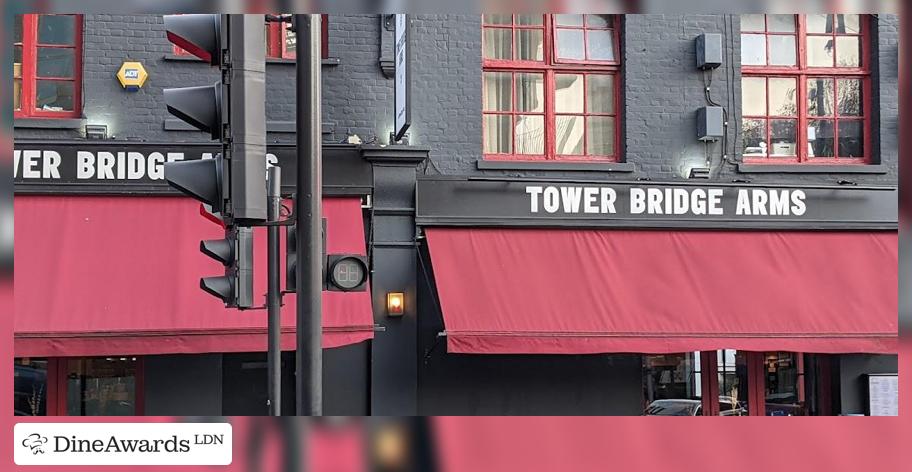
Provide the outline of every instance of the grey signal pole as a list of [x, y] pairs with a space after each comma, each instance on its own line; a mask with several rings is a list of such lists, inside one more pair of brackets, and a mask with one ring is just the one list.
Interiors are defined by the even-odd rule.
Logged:
[[[269, 226], [267, 230], [268, 287], [267, 292], [268, 336], [268, 360], [267, 364], [269, 412], [269, 416], [281, 416], [281, 347], [280, 343], [281, 331], [280, 319], [281, 299], [279, 253], [280, 249], [279, 226]], [[280, 220], [281, 197], [281, 168], [274, 166], [267, 171], [267, 219], [271, 222], [276, 222]]]
[[322, 412], [322, 266], [322, 219], [321, 204], [322, 200], [321, 149], [321, 16], [316, 14], [294, 14], [297, 42], [296, 87], [296, 108], [297, 154], [298, 158], [296, 200], [297, 235], [296, 296], [297, 307], [296, 392], [296, 415], [321, 416]]

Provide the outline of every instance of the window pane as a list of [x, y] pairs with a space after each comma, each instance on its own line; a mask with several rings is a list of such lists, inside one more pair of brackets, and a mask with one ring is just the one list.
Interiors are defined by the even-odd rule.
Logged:
[[741, 26], [741, 31], [746, 32], [765, 32], [765, 21], [764, 19], [765, 15], [761, 14], [745, 14], [740, 16]]
[[296, 53], [296, 33], [289, 28], [285, 28], [285, 33], [284, 44], [286, 56], [294, 56]]
[[583, 15], [575, 14], [558, 14], [554, 15], [556, 24], [564, 26], [583, 26]]
[[484, 152], [488, 154], [512, 154], [511, 118], [511, 115], [484, 115]]
[[516, 152], [518, 154], [544, 154], [544, 117], [540, 115], [523, 115], [517, 117], [515, 132]]
[[765, 35], [745, 34], [740, 37], [741, 39], [742, 65], [767, 65], [767, 60]]
[[795, 16], [790, 14], [771, 14], [767, 16], [767, 26], [769, 32], [792, 33], [796, 31], [795, 22]]
[[70, 111], [74, 110], [74, 86], [72, 82], [66, 81], [52, 81], [38, 80], [36, 88], [36, 108], [40, 110], [49, 111]]
[[[543, 25], [543, 19], [542, 15], [516, 15], [516, 25]], [[504, 16], [509, 16], [508, 14]]]
[[859, 120], [840, 120], [838, 124], [839, 143], [838, 147], [839, 157], [864, 157], [864, 147], [863, 122]]
[[809, 33], [833, 33], [832, 15], [826, 14], [812, 14], [810, 15], [806, 15], [807, 31]]
[[47, 398], [47, 359], [39, 359], [21, 358], [14, 361], [14, 416], [47, 416], [46, 406]]
[[543, 75], [536, 73], [516, 73], [516, 110], [526, 112], [544, 112], [544, 94]]
[[587, 109], [589, 113], [601, 113], [614, 114], [614, 100], [615, 96], [614, 81], [614, 77], [610, 75], [587, 75]]
[[75, 37], [75, 17], [68, 15], [40, 15], [38, 21], [38, 43], [43, 44], [66, 45], [73, 45]]
[[742, 123], [743, 142], [744, 148], [743, 155], [753, 157], [766, 157], [767, 153], [767, 132], [765, 120], [745, 119]]
[[793, 66], [797, 64], [796, 37], [791, 35], [770, 35], [769, 40], [770, 65]]
[[860, 34], [861, 30], [860, 15], [852, 14], [836, 14], [836, 32], [840, 34]]
[[587, 32], [589, 60], [594, 60], [615, 61], [614, 46], [614, 37], [613, 30], [590, 30]]
[[774, 116], [797, 116], [797, 80], [789, 78], [768, 78], [769, 100], [769, 115]]
[[14, 77], [21, 77], [22, 53], [22, 46], [13, 46], [14, 54]]
[[516, 43], [517, 59], [522, 60], [539, 61], [543, 60], [543, 31], [540, 29], [519, 29], [517, 32]]
[[834, 103], [833, 83], [833, 79], [816, 78], [808, 79], [807, 84], [808, 114], [811, 116], [832, 116]]
[[724, 350], [717, 350], [717, 365], [719, 392], [719, 416], [745, 416], [749, 415], [748, 400], [749, 383], [747, 372], [747, 359], [745, 351]]
[[512, 33], [510, 29], [496, 28], [484, 28], [484, 57], [488, 59], [512, 60]]
[[14, 23], [13, 32], [14, 30], [13, 39], [13, 43], [22, 43], [23, 31], [22, 27], [23, 15], [14, 15]]
[[56, 77], [69, 78], [74, 76], [74, 64], [75, 50], [70, 48], [43, 48], [39, 47], [37, 50], [37, 77]]
[[21, 110], [21, 105], [22, 79], [14, 79], [14, 88], [13, 92], [14, 98], [14, 110]]
[[698, 416], [702, 414], [701, 404], [702, 394], [702, 377], [699, 353], [648, 355], [643, 357], [644, 373], [644, 396], [646, 403], [645, 415], [671, 416]]
[[766, 78], [744, 77], [742, 80], [742, 114], [750, 116], [765, 116], [767, 108], [766, 101]]
[[73, 416], [130, 416], [136, 414], [136, 358], [83, 358], [83, 359], [67, 359], [67, 414]]
[[511, 25], [512, 21], [512, 15], [506, 14], [492, 14], [490, 15], [483, 15], [483, 20], [485, 24], [490, 24]]
[[615, 124], [615, 117], [590, 116], [586, 118], [587, 122], [587, 152], [589, 155], [610, 156], [614, 156]]
[[590, 14], [586, 16], [586, 23], [587, 27], [594, 28], [609, 28], [613, 27], [612, 19], [612, 15], [594, 15]]
[[807, 52], [808, 66], [813, 67], [833, 67], [833, 46], [832, 37], [809, 36], [807, 39]]
[[861, 116], [863, 111], [862, 81], [858, 79], [846, 79], [838, 81], [838, 113], [842, 116]]
[[583, 76], [574, 74], [559, 74], [555, 76], [555, 111], [558, 113], [583, 113], [583, 101], [584, 97], [583, 80]]
[[838, 67], [859, 67], [862, 65], [861, 60], [861, 44], [860, 37], [840, 37], [836, 37], [836, 62]]
[[584, 120], [582, 116], [556, 116], [556, 146], [557, 154], [564, 155], [581, 155], [583, 152], [583, 142], [584, 132], [583, 130]]
[[582, 30], [577, 30], [557, 29], [557, 36], [558, 58], [583, 60], [585, 57], [583, 39], [584, 34]]
[[484, 72], [484, 111], [512, 111], [512, 93], [511, 74], [502, 72]]
[[806, 415], [803, 398], [800, 392], [802, 385], [802, 378], [803, 372], [799, 372], [798, 358], [801, 354], [785, 352], [773, 352], [764, 354], [765, 388], [765, 416], [802, 416]]
[[832, 120], [810, 120], [808, 127], [808, 136], [809, 148], [808, 153], [809, 157], [834, 157], [834, 132]]
[[797, 149], [797, 120], [770, 120], [771, 138], [771, 148], [770, 155], [775, 157], [788, 156], [795, 156]]

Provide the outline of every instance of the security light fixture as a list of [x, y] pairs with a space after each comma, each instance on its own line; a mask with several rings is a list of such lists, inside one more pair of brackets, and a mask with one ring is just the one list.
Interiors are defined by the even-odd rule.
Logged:
[[694, 167], [690, 170], [688, 178], [691, 179], [709, 179], [710, 175], [710, 169], [707, 167]]
[[85, 127], [85, 133], [86, 139], [95, 140], [105, 140], [108, 138], [107, 129], [107, 125], [98, 125], [86, 124]]

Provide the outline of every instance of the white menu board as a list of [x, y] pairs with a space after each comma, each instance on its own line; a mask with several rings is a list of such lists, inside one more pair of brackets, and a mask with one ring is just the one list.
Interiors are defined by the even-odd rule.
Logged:
[[897, 374], [872, 374], [868, 376], [868, 408], [870, 416], [898, 416], [898, 402], [899, 404], [898, 389], [899, 383]]

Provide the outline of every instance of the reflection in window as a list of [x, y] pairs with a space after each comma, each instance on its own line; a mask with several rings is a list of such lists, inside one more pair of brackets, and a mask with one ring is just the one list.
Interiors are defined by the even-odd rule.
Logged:
[[770, 416], [802, 416], [806, 414], [805, 407], [803, 358], [800, 354], [785, 352], [764, 353], [765, 397], [765, 415]]
[[[483, 147], [486, 157], [505, 159], [592, 159], [611, 160], [617, 157], [617, 88], [616, 19], [614, 15], [493, 15], [483, 15], [482, 52], [484, 61], [483, 86]], [[585, 61], [587, 67], [575, 67], [573, 63]]]
[[747, 352], [726, 349], [717, 351], [719, 398], [719, 415], [724, 416], [745, 416], [749, 415], [748, 398], [748, 383]]
[[89, 358], [67, 359], [66, 364], [67, 400], [67, 414], [73, 416], [128, 416], [136, 414], [136, 389], [137, 361], [135, 357], [121, 358]]
[[645, 415], [674, 416], [702, 416], [702, 378], [699, 352], [682, 354], [650, 355], [644, 356], [644, 385]]
[[48, 363], [47, 359], [25, 358], [15, 359], [14, 368], [14, 416], [45, 416], [47, 412], [47, 386]]
[[797, 28], [799, 17], [795, 15], [752, 15], [741, 15], [742, 81], [742, 153], [743, 157], [769, 163], [775, 158], [780, 162], [806, 163], [866, 162], [868, 128], [864, 99], [869, 78], [863, 54], [867, 16], [843, 14], [825, 14], [805, 15], [804, 28]]

